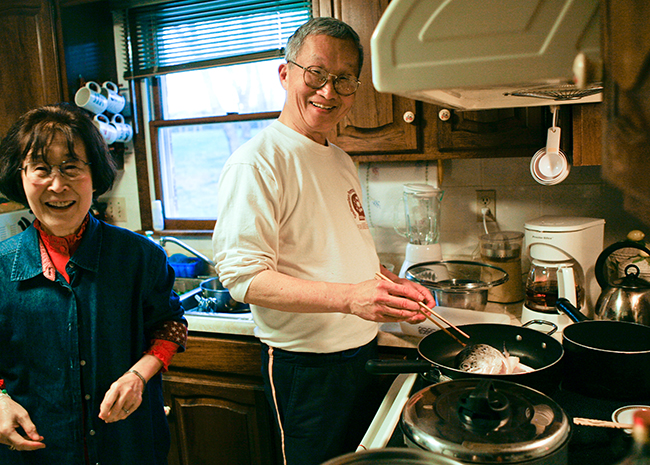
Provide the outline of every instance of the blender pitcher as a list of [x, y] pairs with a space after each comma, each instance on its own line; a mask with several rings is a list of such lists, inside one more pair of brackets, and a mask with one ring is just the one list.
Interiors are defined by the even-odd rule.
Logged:
[[404, 184], [403, 197], [405, 220], [403, 228], [395, 228], [398, 233], [409, 240], [406, 249], [406, 255], [399, 276], [404, 278], [406, 270], [412, 265], [429, 261], [437, 261], [442, 259], [439, 241], [439, 227], [440, 209], [443, 191], [428, 184], [414, 183]]

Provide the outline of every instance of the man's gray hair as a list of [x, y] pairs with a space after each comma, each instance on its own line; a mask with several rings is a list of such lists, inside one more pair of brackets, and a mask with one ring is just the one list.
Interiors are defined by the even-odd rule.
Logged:
[[295, 61], [307, 37], [314, 35], [324, 35], [340, 39], [353, 41], [358, 50], [359, 59], [358, 62], [359, 66], [358, 71], [359, 75], [362, 68], [364, 57], [363, 46], [361, 45], [359, 37], [352, 27], [340, 20], [330, 17], [317, 17], [311, 19], [298, 28], [288, 40], [285, 50], [285, 60]]

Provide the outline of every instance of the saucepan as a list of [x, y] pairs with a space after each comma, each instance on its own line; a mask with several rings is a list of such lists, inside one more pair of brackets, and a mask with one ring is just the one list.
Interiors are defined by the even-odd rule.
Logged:
[[520, 373], [498, 374], [481, 374], [465, 372], [457, 368], [456, 357], [464, 347], [442, 331], [436, 331], [424, 337], [418, 344], [419, 360], [369, 360], [366, 365], [366, 370], [373, 374], [421, 373], [426, 376], [431, 372], [436, 370], [450, 379], [475, 378], [492, 378], [522, 384], [551, 395], [558, 387], [561, 379], [561, 371], [560, 362], [563, 357], [564, 351], [561, 343], [550, 335], [558, 328], [545, 321], [535, 320], [526, 324], [548, 324], [555, 327], [548, 334], [522, 326], [486, 323], [461, 325], [457, 327], [470, 336], [467, 344], [486, 344], [501, 350], [505, 348], [509, 354], [520, 358], [520, 362], [530, 367], [532, 371]]
[[641, 393], [650, 393], [650, 372], [647, 368], [650, 364], [650, 326], [630, 322], [603, 320], [589, 320], [566, 299], [561, 298], [556, 301], [556, 307], [576, 322], [565, 327], [563, 331], [562, 343], [565, 351], [563, 386], [586, 395], [616, 399], [633, 399]]
[[211, 312], [226, 313], [240, 313], [249, 311], [249, 305], [235, 301], [231, 296], [229, 290], [224, 287], [217, 277], [206, 280], [200, 283], [201, 292], [201, 296], [196, 296], [200, 307], [204, 307]]

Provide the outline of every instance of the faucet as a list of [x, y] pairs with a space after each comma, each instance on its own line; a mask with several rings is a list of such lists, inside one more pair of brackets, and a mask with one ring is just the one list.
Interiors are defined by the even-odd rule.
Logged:
[[[189, 252], [198, 258], [205, 262], [212, 267], [215, 267], [215, 262], [185, 243], [178, 239], [174, 237], [170, 236], [161, 236], [157, 241], [164, 249], [164, 247], [167, 242], [171, 242], [176, 244], [182, 248]], [[151, 231], [146, 231], [145, 233], [148, 238], [155, 242], [156, 242], [153, 236], [155, 232]]]

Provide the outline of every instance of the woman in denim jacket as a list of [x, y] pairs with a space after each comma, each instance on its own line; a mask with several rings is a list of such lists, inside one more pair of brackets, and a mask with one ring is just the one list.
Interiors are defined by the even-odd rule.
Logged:
[[101, 135], [83, 111], [68, 104], [59, 104], [28, 111], [10, 130], [0, 146], [0, 192], [8, 198], [28, 206], [37, 218], [30, 227], [0, 244], [0, 464], [103, 464], [165, 464], [169, 446], [169, 433], [163, 406], [161, 375], [176, 352], [184, 349], [188, 328], [177, 296], [172, 290], [174, 275], [163, 249], [142, 235], [101, 222], [89, 213], [93, 199], [111, 189], [117, 171]]

